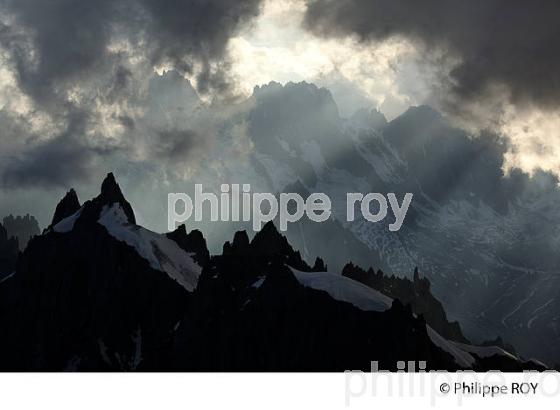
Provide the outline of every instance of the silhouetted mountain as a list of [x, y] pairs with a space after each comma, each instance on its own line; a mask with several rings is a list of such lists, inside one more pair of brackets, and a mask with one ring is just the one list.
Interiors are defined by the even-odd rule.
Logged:
[[318, 272], [327, 271], [327, 266], [321, 258], [317, 257], [315, 261], [313, 266], [312, 271]]
[[481, 346], [495, 346], [499, 347], [513, 355], [518, 355], [514, 346], [504, 341], [501, 336], [499, 336], [492, 340], [481, 342]]
[[[314, 270], [324, 265], [318, 260], [313, 269], [305, 264], [272, 223], [267, 223], [250, 243], [245, 232], [236, 233], [232, 242], [225, 245], [223, 254], [212, 258], [209, 265], [204, 269], [193, 297], [193, 302], [178, 330], [174, 356], [176, 368], [203, 371], [229, 370], [236, 371], [341, 371], [347, 369], [370, 370], [372, 361], [378, 361], [381, 369], [395, 370], [398, 360], [426, 360], [430, 369], [447, 369], [472, 368], [480, 370], [495, 366], [504, 370], [527, 368], [543, 368], [537, 363], [524, 363], [496, 347], [486, 348], [446, 340], [428, 326], [422, 315], [414, 315], [410, 307], [341, 275]], [[428, 291], [422, 284], [418, 284], [425, 296]]]
[[19, 251], [18, 250], [18, 242], [17, 238], [13, 237], [8, 237], [8, 233], [1, 223], [0, 225], [0, 281], [2, 281], [7, 275], [11, 274], [14, 270]]
[[172, 240], [135, 225], [132, 208], [124, 198], [113, 176], [109, 174], [103, 183], [100, 195], [84, 204], [78, 211], [59, 222], [43, 234], [32, 239], [19, 261], [15, 275], [2, 284], [3, 289], [9, 286], [14, 301], [4, 319], [1, 344], [0, 365], [1, 369], [24, 370], [133, 370], [141, 365], [146, 369], [157, 369], [168, 364], [173, 330], [185, 311], [201, 268]]
[[436, 322], [439, 314], [445, 319], [445, 312], [439, 312], [424, 280], [417, 278], [414, 284], [387, 290], [395, 295], [395, 299], [342, 275], [324, 271], [325, 265], [319, 258], [311, 268], [270, 222], [250, 242], [246, 231], [237, 232], [232, 241], [225, 243], [222, 255], [209, 258], [204, 239], [199, 232], [187, 233], [184, 226], [166, 235], [157, 234], [135, 224], [134, 212], [110, 173], [103, 183], [100, 194], [32, 240], [18, 260], [15, 274], [0, 282], [0, 370], [210, 370], [281, 371], [370, 369], [372, 359], [378, 361], [381, 368], [395, 371], [398, 360], [426, 361], [428, 369], [520, 370], [527, 368], [544, 369], [539, 363], [522, 361], [498, 347], [473, 346], [444, 338], [419, 314], [398, 299], [400, 295]]
[[[285, 236], [308, 264], [320, 256], [332, 271], [339, 272], [349, 260], [362, 267], [373, 266], [387, 273], [412, 278], [412, 269], [415, 265], [431, 283], [431, 293], [443, 304], [450, 320], [459, 321], [466, 337], [479, 343], [501, 335], [523, 355], [560, 363], [558, 311], [560, 307], [560, 257], [556, 244], [560, 242], [560, 217], [558, 180], [549, 174], [537, 171], [530, 177], [513, 169], [505, 176], [504, 154], [510, 149], [503, 139], [486, 133], [478, 137], [455, 127], [443, 116], [428, 106], [413, 107], [386, 124], [373, 112], [380, 124], [368, 117], [373, 113], [363, 109], [354, 118], [346, 119], [354, 109], [342, 115], [328, 90], [306, 83], [280, 85], [273, 83], [257, 88], [252, 96], [216, 121], [215, 110], [202, 105], [188, 81], [170, 71], [165, 76], [155, 76], [150, 89], [149, 108], [143, 126], [152, 131], [142, 143], [155, 150], [163, 147], [184, 160], [175, 143], [189, 141], [188, 133], [166, 134], [158, 139], [159, 131], [208, 129], [192, 125], [212, 119], [216, 135], [206, 161], [220, 166], [192, 167], [195, 173], [187, 183], [202, 183], [217, 194], [223, 182], [251, 184], [253, 192], [292, 192], [292, 186], [301, 185], [301, 192], [325, 192], [333, 201], [333, 215], [328, 222], [316, 224], [303, 220], [289, 225]], [[347, 192], [394, 192], [400, 200], [407, 191], [415, 195], [401, 230], [389, 232], [390, 215], [383, 221], [373, 224], [358, 218], [350, 224], [346, 219], [344, 198]], [[238, 222], [210, 223], [205, 219], [189, 226], [203, 231], [211, 249], [216, 252], [236, 230], [251, 228]], [[142, 205], [143, 219], [162, 229], [167, 223], [159, 202], [168, 187], [161, 184]], [[170, 187], [180, 190], [186, 185], [184, 179], [170, 177]], [[136, 174], [144, 168], [140, 165], [126, 164], [127, 171]], [[134, 193], [142, 198], [143, 188]]]
[[201, 266], [203, 267], [207, 265], [210, 259], [210, 254], [207, 247], [205, 238], [199, 230], [194, 230], [188, 233], [184, 224], [178, 226], [176, 230], [167, 234], [167, 237], [175, 241], [185, 252], [194, 253], [193, 259]]
[[28, 214], [24, 216], [17, 216], [15, 217], [11, 215], [4, 217], [2, 223], [9, 237], [17, 237], [20, 249], [25, 249], [30, 238], [41, 233], [40, 232], [39, 225], [36, 219]]
[[[353, 232], [348, 229], [338, 220], [331, 218], [319, 224], [311, 221], [306, 217], [290, 225], [288, 230], [285, 234], [294, 247], [301, 250], [304, 259], [311, 261], [315, 258], [326, 255], [331, 266], [336, 270], [341, 270], [350, 259], [355, 263], [385, 269], [387, 268], [376, 249], [371, 249], [358, 238]], [[298, 181], [284, 188], [284, 192], [298, 193], [302, 198], [307, 198], [311, 193]], [[288, 206], [288, 211], [292, 214], [296, 210]]]
[[442, 304], [434, 297], [430, 291], [430, 281], [426, 278], [420, 278], [417, 268], [415, 269], [412, 281], [406, 278], [397, 277], [393, 275], [387, 277], [380, 269], [376, 272], [371, 268], [366, 271], [359, 267], [350, 263], [342, 270], [342, 275], [348, 277], [364, 284], [394, 299], [398, 299], [405, 304], [410, 304], [414, 313], [423, 316], [428, 324], [441, 335], [450, 340], [463, 343], [469, 342], [464, 336], [457, 322], [449, 322]]
[[55, 225], [65, 218], [70, 216], [79, 210], [81, 206], [76, 193], [72, 188], [63, 198], [58, 204], [55, 211], [52, 221], [51, 226]]
[[[412, 267], [417, 266], [432, 285], [431, 292], [441, 301], [449, 317], [460, 322], [465, 336], [474, 341], [494, 340], [499, 334], [512, 343], [521, 354], [552, 362], [559, 362], [557, 314], [560, 304], [560, 256], [555, 246], [559, 239], [560, 210], [556, 205], [560, 199], [557, 178], [541, 171], [529, 177], [514, 169], [504, 176], [504, 156], [509, 148], [499, 136], [486, 134], [475, 136], [455, 127], [443, 116], [428, 106], [412, 107], [395, 119], [380, 127], [368, 126], [367, 111], [361, 111], [352, 121], [341, 118], [329, 91], [307, 83], [281, 85], [273, 83], [255, 90], [246, 119], [247, 132], [254, 146], [250, 166], [234, 164], [226, 172], [242, 182], [251, 176], [261, 192], [324, 192], [331, 198], [333, 213], [328, 223], [315, 224], [304, 221], [288, 225], [286, 236], [308, 262], [320, 255], [332, 269], [340, 270], [348, 261], [412, 279]], [[390, 232], [387, 225], [393, 221], [388, 217], [379, 223], [370, 223], [361, 218], [349, 223], [346, 218], [344, 198], [348, 192], [393, 192], [400, 198], [407, 192], [415, 195], [403, 225], [399, 232]]]

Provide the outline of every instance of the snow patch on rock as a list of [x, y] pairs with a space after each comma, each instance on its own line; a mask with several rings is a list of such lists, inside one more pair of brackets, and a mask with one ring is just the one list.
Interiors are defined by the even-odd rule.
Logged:
[[54, 232], [61, 233], [67, 233], [72, 231], [74, 227], [75, 223], [80, 216], [82, 212], [82, 208], [81, 207], [78, 211], [71, 215], [63, 219], [55, 225], [52, 228]]
[[375, 290], [349, 278], [336, 274], [325, 272], [304, 272], [292, 269], [295, 277], [302, 285], [310, 288], [327, 292], [332, 298], [336, 300], [350, 303], [361, 310], [368, 311], [384, 312], [390, 308], [392, 304], [392, 299]]
[[456, 363], [461, 366], [465, 368], [470, 368], [474, 365], [476, 361], [472, 355], [457, 346], [456, 344], [445, 339], [429, 326], [426, 326], [428, 336], [432, 342], [441, 349], [450, 354], [454, 357]]
[[464, 351], [474, 354], [481, 358], [487, 358], [491, 357], [495, 355], [502, 356], [506, 356], [514, 360], [518, 360], [517, 358], [508, 352], [501, 348], [497, 346], [477, 346], [469, 345], [457, 342], [452, 343]]
[[193, 291], [198, 281], [202, 268], [193, 260], [192, 255], [182, 250], [175, 242], [163, 235], [151, 231], [140, 226], [129, 223], [123, 209], [119, 204], [114, 204], [110, 207], [104, 205], [98, 223], [105, 227], [110, 235], [134, 248], [140, 256], [147, 260], [152, 268], [166, 273], [189, 291]]

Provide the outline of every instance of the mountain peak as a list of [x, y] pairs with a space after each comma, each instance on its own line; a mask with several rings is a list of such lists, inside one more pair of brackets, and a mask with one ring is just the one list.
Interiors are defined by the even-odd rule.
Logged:
[[309, 271], [311, 268], [303, 261], [299, 252], [294, 250], [288, 241], [286, 237], [279, 232], [272, 221], [268, 221], [259, 232], [257, 232], [250, 244], [251, 250], [263, 255], [276, 255], [282, 257], [283, 259], [288, 265], [300, 270]]
[[101, 194], [110, 195], [117, 195], [122, 196], [122, 193], [118, 184], [112, 172], [109, 172], [102, 183], [101, 190]]
[[136, 224], [134, 212], [129, 202], [125, 198], [113, 173], [109, 173], [104, 180], [101, 186], [101, 193], [95, 198], [84, 203], [83, 209], [79, 219], [84, 221], [97, 222], [101, 214], [105, 207], [109, 208], [116, 204], [120, 206], [126, 217], [128, 223], [132, 224]]
[[289, 243], [284, 236], [280, 234], [272, 221], [268, 221], [270, 222], [265, 223], [259, 232], [257, 232], [251, 244], [258, 247], [261, 243], [266, 244], [276, 243], [284, 245]]
[[125, 198], [113, 173], [108, 173], [101, 186], [101, 193], [94, 201], [103, 206], [106, 205], [112, 205], [116, 203], [121, 205], [129, 223], [136, 224], [135, 216], [132, 208], [129, 202]]
[[55, 210], [52, 221], [51, 226], [54, 226], [62, 220], [72, 215], [79, 210], [81, 206], [76, 193], [74, 189], [70, 189], [58, 204]]
[[199, 265], [204, 266], [210, 261], [210, 254], [207, 247], [206, 241], [201, 231], [195, 229], [188, 233], [184, 224], [181, 224], [173, 231], [166, 234], [167, 237], [175, 242], [182, 249], [187, 252], [195, 254], [194, 259]]

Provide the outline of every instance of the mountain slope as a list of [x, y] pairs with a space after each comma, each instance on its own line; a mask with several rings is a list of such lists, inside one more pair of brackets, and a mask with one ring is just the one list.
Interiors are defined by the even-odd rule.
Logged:
[[58, 371], [63, 370], [96, 371], [104, 370], [183, 371], [341, 371], [351, 369], [369, 370], [373, 360], [383, 369], [395, 370], [398, 361], [426, 361], [428, 369], [448, 370], [497, 368], [503, 370], [544, 369], [539, 363], [525, 362], [495, 346], [477, 346], [451, 341], [437, 333], [424, 318], [407, 305], [359, 282], [334, 272], [327, 272], [325, 264], [319, 258], [311, 268], [270, 222], [250, 241], [246, 231], [237, 232], [231, 242], [225, 242], [222, 255], [210, 257], [200, 232], [187, 233], [184, 226], [164, 236], [136, 225], [134, 213], [111, 173], [102, 184], [100, 195], [78, 207], [57, 206], [61, 219], [41, 235], [33, 238], [19, 259], [14, 274], [0, 283], [0, 370]]
[[190, 310], [178, 329], [175, 351], [177, 369], [204, 371], [228, 370], [233, 371], [339, 371], [351, 369], [370, 370], [373, 361], [378, 361], [380, 369], [395, 370], [399, 360], [426, 361], [429, 369], [456, 370], [466, 368], [485, 371], [493, 366], [503, 370], [542, 369], [541, 365], [531, 362], [524, 362], [497, 347], [485, 348], [447, 340], [429, 326], [423, 317], [415, 315], [410, 307], [360, 283], [336, 273], [318, 271], [321, 263], [311, 268], [277, 231], [272, 223], [267, 223], [251, 242], [244, 231], [238, 232], [231, 243], [226, 243], [222, 255], [213, 257], [201, 276]]
[[2, 338], [1, 369], [20, 370], [135, 370], [141, 365], [145, 369], [158, 369], [169, 362], [168, 354], [174, 327], [182, 316], [189, 302], [190, 295], [201, 268], [176, 243], [162, 235], [155, 234], [135, 225], [133, 210], [124, 198], [113, 176], [109, 175], [103, 184], [101, 195], [87, 202], [74, 214], [63, 219], [42, 235], [32, 239], [19, 261], [15, 275], [2, 285], [9, 288], [13, 301], [4, 320], [7, 337]]
[[[539, 172], [530, 177], [514, 170], [504, 176], [503, 165], [507, 146], [494, 135], [472, 136], [450, 125], [444, 117], [428, 106], [413, 107], [389, 123], [370, 126], [366, 122], [342, 119], [328, 91], [306, 83], [281, 85], [273, 83], [255, 89], [246, 118], [247, 132], [254, 146], [250, 164], [232, 164], [223, 172], [237, 182], [251, 182], [254, 190], [262, 192], [324, 192], [332, 199], [333, 216], [329, 223], [315, 224], [302, 222], [289, 225], [285, 236], [300, 249], [307, 261], [321, 255], [330, 267], [339, 270], [350, 260], [362, 266], [371, 266], [399, 276], [410, 276], [415, 265], [431, 281], [433, 292], [445, 307], [451, 320], [459, 320], [467, 338], [481, 342], [502, 336], [524, 355], [559, 363], [560, 318], [557, 314], [560, 302], [560, 262], [557, 246], [560, 241], [560, 213], [557, 206], [560, 194], [555, 177]], [[373, 224], [360, 218], [351, 223], [346, 222], [346, 196], [348, 192], [413, 193], [414, 197], [401, 230], [393, 233], [388, 230], [389, 219]], [[209, 176], [205, 180], [221, 180], [219, 176]]]
[[14, 237], [9, 237], [7, 232], [1, 223], [0, 226], [0, 281], [2, 281], [6, 276], [10, 274], [14, 271], [17, 258], [19, 253], [18, 240]]

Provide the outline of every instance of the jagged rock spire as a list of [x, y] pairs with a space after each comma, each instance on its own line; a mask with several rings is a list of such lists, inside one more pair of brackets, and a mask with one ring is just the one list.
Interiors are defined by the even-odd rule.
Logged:
[[327, 271], [327, 267], [322, 258], [318, 257], [316, 259], [313, 267], [312, 270], [316, 272], [323, 272]]
[[107, 174], [107, 175], [103, 181], [101, 187], [101, 192], [99, 197], [108, 202], [119, 202], [125, 199], [123, 195], [119, 185], [116, 180], [114, 174], [111, 172]]
[[251, 250], [262, 255], [275, 255], [282, 258], [285, 263], [299, 270], [310, 271], [311, 267], [303, 260], [299, 251], [295, 251], [289, 243], [286, 237], [279, 232], [272, 221], [265, 224], [261, 230], [255, 236], [251, 242], [250, 245]]
[[252, 248], [263, 253], [273, 253], [285, 255], [292, 254], [294, 250], [283, 235], [279, 233], [273, 222], [270, 221], [266, 223], [260, 231], [256, 234], [251, 243]]
[[79, 210], [81, 206], [76, 193], [74, 189], [70, 189], [63, 198], [58, 204], [55, 211], [52, 221], [51, 226], [54, 226], [62, 220], [72, 215]]
[[233, 242], [232, 243], [232, 247], [234, 252], [244, 252], [248, 251], [250, 244], [249, 238], [246, 231], [237, 231], [234, 236]]
[[101, 193], [95, 198], [84, 203], [80, 217], [77, 222], [78, 224], [85, 223], [97, 222], [102, 213], [105, 208], [109, 208], [116, 204], [120, 206], [124, 213], [129, 224], [136, 224], [134, 212], [130, 204], [125, 198], [113, 174], [114, 173], [109, 173], [101, 184]]
[[[129, 223], [136, 224], [134, 212], [130, 204], [125, 198], [117, 182], [113, 173], [109, 173], [102, 182], [100, 194], [92, 200], [85, 202], [83, 208], [80, 220], [87, 221], [98, 221], [101, 212], [105, 206], [111, 206], [114, 204], [119, 204], [123, 210]], [[65, 218], [72, 215], [79, 210], [81, 206], [75, 191], [72, 188], [59, 203], [56, 209], [51, 226], [53, 226]]]
[[207, 247], [206, 241], [202, 233], [196, 229], [187, 234], [186, 227], [183, 223], [173, 231], [166, 234], [167, 237], [177, 243], [180, 248], [187, 252], [195, 254], [194, 260], [204, 267], [210, 260], [210, 254]]
[[120, 204], [130, 223], [135, 224], [136, 222], [134, 212], [129, 202], [125, 198], [115, 178], [114, 174], [110, 171], [102, 183], [100, 195], [93, 201], [102, 206], [107, 205]]

